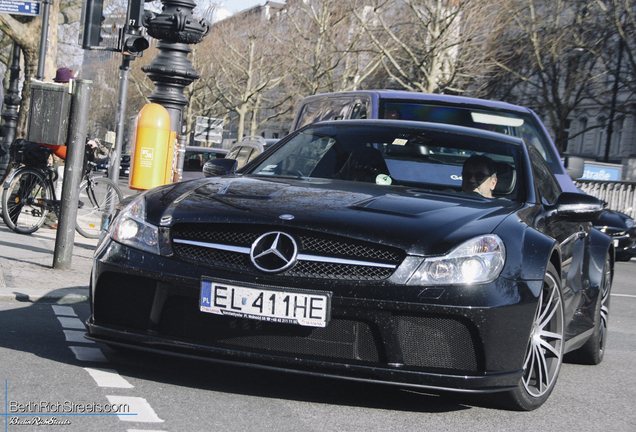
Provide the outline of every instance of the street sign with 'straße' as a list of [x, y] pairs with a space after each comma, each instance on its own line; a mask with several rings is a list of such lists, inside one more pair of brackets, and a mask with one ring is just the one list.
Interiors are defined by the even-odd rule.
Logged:
[[20, 1], [4, 0], [0, 0], [0, 13], [6, 13], [16, 15], [41, 16], [41, 2]]

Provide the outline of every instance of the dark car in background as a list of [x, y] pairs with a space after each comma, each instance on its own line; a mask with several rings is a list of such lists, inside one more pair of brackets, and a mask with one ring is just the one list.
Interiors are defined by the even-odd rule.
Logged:
[[602, 232], [608, 234], [612, 239], [615, 251], [616, 261], [629, 261], [632, 257], [636, 256], [636, 228], [634, 225], [634, 219], [625, 214], [607, 209], [593, 225]]
[[130, 173], [130, 164], [131, 156], [128, 154], [122, 154], [120, 160], [120, 169], [119, 174], [120, 178], [121, 176], [128, 177]]
[[202, 173], [203, 166], [207, 161], [219, 158], [224, 158], [229, 151], [225, 149], [196, 146], [186, 146], [186, 152], [185, 150], [182, 176], [181, 181], [189, 180], [203, 177], [203, 171]]
[[[563, 191], [539, 149], [520, 138], [471, 128], [411, 121], [366, 120], [315, 123], [291, 134], [236, 173], [162, 186], [129, 198], [117, 209], [96, 249], [90, 287], [91, 316], [87, 322], [89, 339], [120, 347], [262, 368], [419, 388], [484, 393], [504, 407], [528, 411], [541, 406], [553, 391], [565, 354], [582, 363], [599, 364], [604, 356], [614, 256], [610, 238], [591, 226], [603, 210], [602, 202], [588, 195]], [[464, 164], [473, 155], [490, 158], [497, 174], [493, 199], [462, 189], [463, 174], [476, 179], [479, 173], [466, 174]]]
[[[131, 156], [128, 154], [122, 154], [120, 158], [119, 177], [128, 177], [130, 173], [130, 162]], [[110, 157], [106, 164], [102, 164], [104, 171], [108, 177], [108, 168], [110, 164]], [[98, 164], [98, 169], [100, 166]]]

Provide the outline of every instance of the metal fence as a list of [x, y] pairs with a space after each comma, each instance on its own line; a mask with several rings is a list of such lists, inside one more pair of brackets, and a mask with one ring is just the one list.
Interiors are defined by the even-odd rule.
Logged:
[[584, 181], [579, 180], [575, 182], [577, 187], [590, 195], [594, 196], [607, 202], [609, 209], [621, 212], [626, 214], [633, 218], [636, 218], [636, 182], [593, 181], [584, 180]]

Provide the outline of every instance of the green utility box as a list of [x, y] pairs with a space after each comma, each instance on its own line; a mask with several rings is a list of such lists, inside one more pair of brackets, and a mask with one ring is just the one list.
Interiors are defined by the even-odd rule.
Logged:
[[71, 95], [69, 85], [34, 81], [31, 84], [31, 97], [29, 115], [29, 122], [27, 139], [34, 142], [55, 145], [66, 145], [69, 123], [69, 118], [71, 102]]

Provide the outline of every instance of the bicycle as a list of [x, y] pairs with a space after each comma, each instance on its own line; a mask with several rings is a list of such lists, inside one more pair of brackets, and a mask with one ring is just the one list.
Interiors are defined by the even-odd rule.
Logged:
[[[17, 139], [11, 146], [12, 166], [15, 170], [4, 183], [2, 195], [2, 216], [6, 225], [15, 232], [23, 234], [30, 234], [38, 230], [43, 224], [50, 211], [59, 217], [61, 201], [56, 198], [54, 185], [58, 175], [56, 171], [46, 163], [52, 150], [34, 143]], [[110, 179], [92, 175], [96, 170], [96, 163], [86, 160], [83, 175], [83, 180], [80, 184], [76, 224], [76, 232], [87, 238], [99, 238], [106, 217], [123, 197], [122, 193], [118, 185]], [[28, 144], [35, 144], [37, 148]]]

